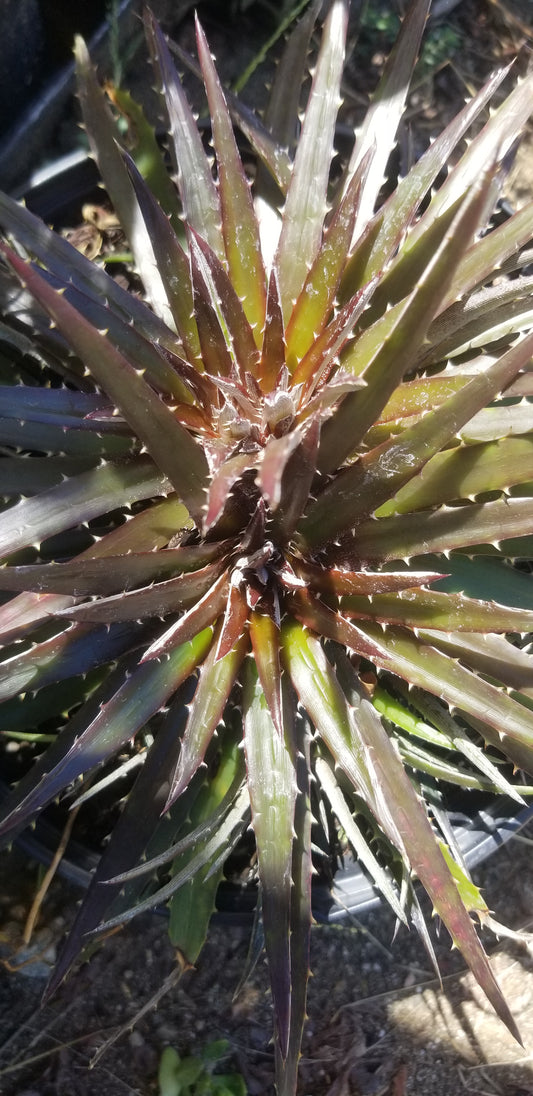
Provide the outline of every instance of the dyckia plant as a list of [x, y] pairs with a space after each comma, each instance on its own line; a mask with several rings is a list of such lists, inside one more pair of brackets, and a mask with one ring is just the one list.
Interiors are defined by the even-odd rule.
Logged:
[[[124, 805], [53, 978], [54, 988], [96, 929], [115, 925], [148, 906], [170, 900], [170, 935], [186, 962], [196, 961], [226, 859], [252, 825], [274, 1008], [278, 1092], [293, 1093], [305, 1010], [313, 860], [323, 821], [341, 847], [352, 848], [403, 922], [413, 919], [431, 950], [413, 883], [418, 878], [497, 1013], [517, 1035], [470, 916], [488, 912], [460, 861], [439, 805], [444, 783], [521, 798], [532, 790], [511, 773], [533, 770], [533, 661], [520, 637], [532, 627], [531, 576], [514, 561], [533, 557], [533, 332], [526, 244], [533, 235], [533, 202], [489, 232], [490, 218], [517, 140], [532, 108], [533, 77], [522, 78], [506, 98], [497, 95], [507, 71], [495, 74], [395, 187], [382, 188], [426, 19], [429, 0], [414, 0], [344, 170], [332, 170], [349, 9], [348, 0], [333, 0], [323, 26], [299, 138], [297, 115], [318, 6], [312, 5], [290, 38], [262, 121], [223, 92], [203, 32], [197, 25], [198, 58], [210, 110], [214, 168], [204, 148], [164, 37], [148, 11], [144, 22], [168, 124], [172, 183], [140, 123], [127, 151], [120, 143], [115, 111], [133, 116], [121, 93], [111, 91], [112, 111], [79, 43], [77, 57], [84, 122], [113, 207], [122, 222], [145, 295], [134, 294], [7, 197], [0, 198], [5, 281], [17, 286], [2, 331], [2, 491], [8, 500], [0, 520], [3, 661], [0, 666], [1, 728], [12, 734], [45, 731], [54, 739], [4, 805], [0, 832], [11, 838], [65, 791], [78, 803], [114, 781]], [[233, 134], [234, 120], [250, 141], [258, 163], [251, 186]], [[121, 778], [137, 765], [131, 787]]]

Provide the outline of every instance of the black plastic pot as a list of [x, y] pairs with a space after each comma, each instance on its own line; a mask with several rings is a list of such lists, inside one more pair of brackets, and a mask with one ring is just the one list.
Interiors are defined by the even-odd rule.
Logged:
[[[516, 812], [516, 802], [499, 796], [486, 809], [477, 811], [470, 818], [465, 814], [454, 813], [449, 815], [455, 837], [468, 868], [473, 869], [499, 849], [533, 818], [533, 804]], [[314, 881], [312, 895], [313, 916], [318, 923], [331, 924], [346, 922], [352, 914], [360, 918], [382, 901], [380, 895], [357, 861], [350, 859], [336, 872], [333, 891], [324, 882]], [[256, 902], [256, 889], [223, 882], [219, 888], [215, 920], [236, 925], [248, 923], [252, 920]], [[99, 858], [97, 853], [88, 849], [75, 840], [71, 840], [60, 863], [59, 874], [68, 882], [83, 889], [87, 889]], [[46, 865], [50, 864], [59, 841], [59, 830], [42, 815], [34, 829], [27, 829], [17, 840], [17, 845], [31, 858]], [[7, 789], [0, 785], [0, 800]]]
[[[27, 190], [25, 196], [28, 207], [46, 221], [62, 227], [66, 225], [76, 226], [81, 219], [81, 205], [95, 196], [98, 180], [97, 170], [93, 162], [81, 153], [61, 161], [40, 174]], [[465, 811], [455, 810], [448, 815], [459, 848], [469, 869], [474, 868], [498, 849], [533, 818], [533, 805], [518, 810], [515, 801], [499, 796], [491, 802], [487, 798], [470, 794], [470, 802], [484, 802], [484, 806], [468, 814], [469, 798], [467, 792], [464, 797]], [[322, 923], [339, 923], [354, 915], [361, 916], [381, 901], [380, 895], [357, 862], [347, 858], [344, 867], [336, 872], [333, 889], [318, 878], [313, 884], [313, 912], [316, 921]], [[256, 889], [252, 886], [240, 886], [230, 883], [222, 883], [217, 898], [217, 919], [236, 924], [251, 922], [256, 902]], [[50, 864], [59, 840], [59, 830], [43, 815], [33, 829], [25, 831], [16, 843], [32, 858], [44, 864]], [[60, 875], [74, 885], [86, 888], [98, 861], [98, 853], [87, 849], [75, 840], [71, 840], [59, 866]], [[7, 786], [0, 781], [0, 800], [7, 793]]]
[[[76, 5], [64, 0], [25, 0], [24, 4], [16, 0], [8, 0], [0, 6], [4, 50], [2, 74], [6, 91], [3, 116], [0, 120], [0, 186], [4, 189], [16, 187], [28, 174], [33, 165], [42, 161], [73, 96], [75, 83], [72, 44], [75, 31], [89, 36], [90, 55], [100, 60], [109, 58], [109, 24], [107, 18], [99, 21], [111, 6], [102, 0], [97, 3]], [[121, 40], [126, 48], [133, 35], [138, 36], [138, 17], [136, 0], [119, 0], [115, 13], [120, 28]], [[11, 63], [7, 51], [10, 39], [13, 43]], [[10, 62], [13, 69], [14, 80], [9, 72]], [[70, 15], [62, 10], [70, 7]]]

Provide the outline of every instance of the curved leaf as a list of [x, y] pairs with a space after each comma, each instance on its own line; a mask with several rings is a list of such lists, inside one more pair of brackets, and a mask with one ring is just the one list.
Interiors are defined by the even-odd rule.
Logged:
[[276, 261], [283, 315], [287, 324], [295, 301], [302, 290], [309, 269], [319, 250], [327, 204], [327, 192], [334, 137], [335, 122], [339, 104], [340, 82], [343, 68], [348, 9], [347, 0], [334, 0], [324, 26], [320, 53], [318, 58], [302, 130], [297, 148], [292, 176], [286, 201]]
[[[392, 513], [403, 513], [432, 507], [458, 499], [472, 498], [490, 491], [502, 491], [521, 483], [530, 483], [533, 479], [533, 437], [526, 438], [506, 436], [500, 439], [477, 445], [459, 447], [434, 454], [421, 473], [400, 489], [390, 503], [383, 504], [378, 510], [377, 517], [386, 517]], [[509, 420], [514, 409], [509, 408]]]
[[95, 601], [61, 609], [56, 615], [70, 619], [98, 623], [109, 623], [147, 619], [154, 616], [165, 617], [193, 606], [210, 591], [221, 574], [226, 568], [226, 562], [220, 561], [191, 572], [135, 590], [100, 598]]
[[265, 934], [265, 943], [268, 956], [277, 1034], [282, 1059], [287, 1057], [291, 1012], [291, 975], [290, 930], [292, 881], [291, 877], [294, 816], [297, 792], [297, 785], [293, 752], [291, 720], [286, 708], [284, 714], [284, 735], [280, 735], [273, 722], [254, 663], [250, 658], [246, 663], [243, 694], [244, 740], [253, 827], [256, 839]]
[[[95, 711], [94, 700], [78, 712], [43, 758], [37, 762], [3, 806], [0, 834], [24, 824], [82, 773], [92, 770], [115, 752], [137, 733], [203, 659], [212, 641], [212, 631], [208, 628], [196, 636], [194, 640], [173, 648], [164, 659], [145, 661], [128, 674], [118, 689]], [[46, 781], [41, 779], [46, 772]]]
[[115, 464], [108, 463], [69, 479], [46, 492], [18, 503], [0, 515], [0, 555], [4, 556], [36, 542], [40, 542], [54, 534], [88, 521], [115, 508], [158, 495], [168, 494], [170, 484], [147, 457], [138, 460]]
[[78, 91], [85, 126], [93, 153], [105, 183], [111, 202], [119, 217], [134, 254], [136, 264], [144, 284], [145, 290], [157, 314], [166, 322], [172, 324], [172, 319], [159, 269], [155, 262], [150, 235], [139, 210], [138, 203], [117, 143], [119, 133], [106, 102], [104, 93], [97, 82], [84, 41], [80, 36], [76, 36], [74, 49]]
[[216, 70], [202, 28], [196, 19], [196, 34], [198, 53], [204, 79], [212, 121], [214, 146], [217, 160], [222, 229], [231, 282], [243, 305], [244, 310], [259, 346], [264, 325], [266, 298], [265, 273], [262, 260], [257, 222], [255, 217], [250, 189], [236, 144], [229, 112]]
[[[522, 339], [483, 373], [476, 375], [468, 384], [433, 411], [428, 413], [398, 436], [394, 436], [376, 450], [372, 450], [342, 472], [326, 487], [306, 516], [301, 526], [304, 537], [310, 543], [331, 538], [376, 510], [388, 499], [392, 499], [427, 463], [436, 454], [445, 459], [439, 451], [450, 442], [460, 428], [513, 380], [516, 375], [529, 361], [533, 352], [533, 333]], [[431, 498], [431, 504], [441, 501], [437, 498]]]
[[386, 562], [434, 552], [447, 551], [481, 545], [505, 543], [506, 538], [524, 537], [524, 543], [515, 555], [530, 558], [533, 547], [531, 532], [533, 517], [533, 498], [505, 498], [504, 500], [463, 506], [459, 516], [457, 507], [443, 507], [438, 510], [397, 515], [365, 522], [358, 526], [353, 539], [353, 549], [359, 559]]
[[72, 347], [85, 363], [92, 374], [119, 408], [162, 470], [168, 476], [191, 513], [199, 519], [201, 512], [207, 473], [207, 462], [202, 449], [185, 429], [181, 427], [171, 412], [156, 395], [143, 378], [119, 351], [57, 292], [27, 264], [6, 248], [1, 249], [20, 278], [62, 331]]
[[165, 810], [169, 809], [188, 784], [199, 767], [204, 761], [207, 748], [214, 733], [223, 716], [224, 709], [236, 679], [248, 646], [248, 640], [246, 636], [223, 658], [218, 657], [216, 638], [200, 670], [198, 682], [189, 710], [187, 722], [183, 732], [181, 749], [175, 768], [169, 781], [169, 790]]
[[444, 593], [417, 589], [401, 591], [394, 595], [378, 594], [370, 598], [349, 596], [341, 599], [340, 611], [350, 617], [367, 618], [383, 622], [400, 624], [413, 628], [444, 629], [449, 632], [461, 631], [502, 633], [515, 631], [522, 632], [533, 630], [533, 609], [507, 608], [493, 601], [482, 602], [465, 597], [461, 594]]
[[407, 95], [430, 5], [428, 0], [417, 0], [408, 7], [398, 39], [386, 63], [384, 71], [359, 134], [348, 170], [348, 178], [352, 176], [368, 153], [372, 152], [372, 159], [362, 194], [355, 232], [357, 237], [372, 215], [384, 177], [389, 157], [393, 149], [397, 131], [403, 112]]
[[199, 131], [174, 65], [165, 39], [151, 12], [146, 8], [144, 15], [146, 34], [155, 69], [158, 74], [169, 123], [170, 148], [186, 221], [205, 239], [221, 260], [225, 257], [221, 229], [220, 205], [208, 158], [204, 151]]

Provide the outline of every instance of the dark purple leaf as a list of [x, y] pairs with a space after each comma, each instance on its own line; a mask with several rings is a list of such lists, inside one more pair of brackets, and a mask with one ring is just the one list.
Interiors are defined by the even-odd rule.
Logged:
[[226, 567], [226, 562], [220, 561], [195, 571], [139, 589], [114, 595], [60, 610], [56, 615], [60, 617], [87, 622], [106, 623], [141, 620], [155, 616], [164, 617], [188, 609], [193, 606], [211, 590]]

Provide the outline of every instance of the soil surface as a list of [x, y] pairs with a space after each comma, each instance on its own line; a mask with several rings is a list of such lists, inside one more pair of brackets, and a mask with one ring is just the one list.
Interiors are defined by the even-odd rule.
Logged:
[[[271, 1005], [265, 964], [261, 959], [239, 994], [234, 996], [245, 967], [249, 930], [215, 923], [198, 965], [114, 1043], [92, 1069], [91, 1061], [103, 1044], [135, 1016], [176, 968], [161, 916], [141, 917], [106, 942], [41, 1011], [40, 999], [60, 941], [73, 918], [79, 893], [57, 880], [46, 899], [29, 949], [20, 945], [20, 935], [36, 885], [38, 869], [14, 851], [1, 864], [0, 1003], [0, 1093], [11, 1096], [156, 1096], [158, 1063], [164, 1046], [174, 1046], [181, 1055], [200, 1052], [213, 1038], [227, 1038], [230, 1048], [223, 1072], [241, 1072], [250, 1096], [272, 1096]], [[443, 983], [441, 990], [415, 933], [401, 929], [394, 940], [394, 916], [381, 906], [357, 923], [313, 929], [307, 1029], [304, 1036], [300, 1096], [517, 1096], [533, 1096], [533, 945], [484, 935], [494, 968], [521, 1031], [524, 1048], [519, 1047], [495, 1017], [443, 930], [440, 938], [433, 932]], [[474, 876], [497, 920], [515, 928], [533, 927], [533, 828], [504, 847]]]
[[[245, 967], [249, 930], [214, 924], [196, 971], [188, 973], [90, 1068], [91, 1061], [104, 1042], [134, 1018], [176, 968], [161, 916], [139, 918], [105, 943], [42, 1010], [39, 1002], [60, 942], [73, 919], [79, 893], [58, 880], [47, 895], [29, 948], [21, 944], [21, 934], [38, 882], [39, 868], [15, 850], [0, 860], [0, 1093], [4, 1096], [158, 1096], [157, 1070], [163, 1047], [173, 1045], [181, 1054], [197, 1053], [214, 1038], [227, 1038], [231, 1049], [223, 1071], [242, 1073], [249, 1096], [272, 1094], [271, 1008], [265, 964], [261, 958], [239, 994], [234, 996]], [[523, 1034], [524, 1050], [516, 1044], [494, 1016], [444, 933], [434, 941], [444, 982], [441, 990], [415, 934], [401, 930], [394, 939], [393, 915], [381, 907], [358, 924], [316, 928], [313, 932], [308, 1014], [301, 1066], [300, 1096], [488, 1096], [533, 1096], [533, 950], [527, 942], [486, 940], [498, 978]], [[462, 0], [442, 24], [442, 37], [452, 28], [457, 38], [422, 79], [410, 105], [415, 141], [434, 134], [495, 66], [533, 43], [533, 1], [525, 0]], [[514, 928], [527, 928], [533, 920], [532, 832], [509, 842], [475, 877], [498, 921]], [[517, 206], [533, 195], [533, 129], [518, 155], [506, 196]], [[386, 43], [375, 39], [363, 72], [353, 76], [349, 103], [354, 111], [361, 109], [381, 66]], [[228, 51], [224, 25], [210, 6], [209, 38], [224, 70], [223, 50], [234, 64], [237, 52]], [[171, 0], [157, 0], [152, 6], [170, 20]], [[73, 125], [67, 118], [58, 137], [58, 148], [68, 140]], [[244, 42], [254, 15], [248, 13], [241, 29]]]

